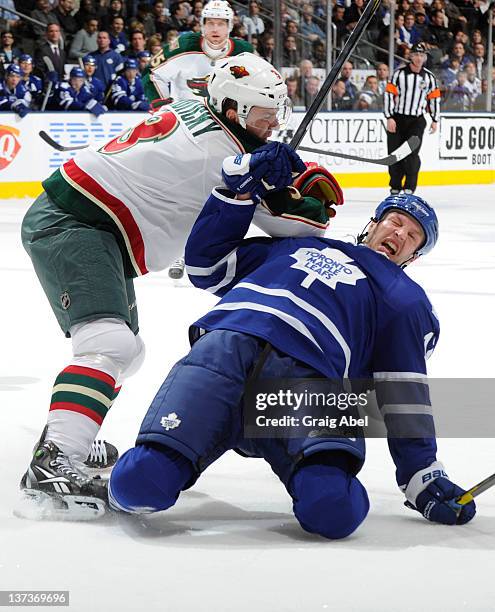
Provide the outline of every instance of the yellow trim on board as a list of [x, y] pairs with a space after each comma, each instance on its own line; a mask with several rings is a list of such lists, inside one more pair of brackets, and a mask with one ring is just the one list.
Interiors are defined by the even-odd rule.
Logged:
[[[450, 171], [420, 171], [419, 178], [419, 185], [443, 185], [466, 184], [495, 184], [495, 170], [460, 170]], [[389, 180], [388, 173], [383, 172], [377, 173], [341, 173], [337, 169], [333, 171], [342, 187], [387, 187]], [[36, 198], [42, 191], [41, 182], [0, 182], [0, 199], [19, 198], [31, 197]]]
[[35, 198], [42, 193], [43, 189], [41, 183], [37, 181], [27, 182], [0, 182], [0, 199], [19, 198], [23, 198], [30, 197]]

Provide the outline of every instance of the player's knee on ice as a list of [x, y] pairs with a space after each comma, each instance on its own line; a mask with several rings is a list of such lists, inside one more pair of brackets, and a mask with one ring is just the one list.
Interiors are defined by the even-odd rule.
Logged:
[[111, 474], [109, 486], [109, 495], [110, 505], [116, 509], [131, 512], [142, 513], [162, 511], [174, 505], [181, 491], [194, 475], [194, 469], [190, 461], [178, 452], [163, 446], [153, 445], [139, 445], [127, 451], [118, 461]]
[[297, 470], [293, 477], [291, 485], [294, 502], [293, 507], [295, 515], [303, 529], [311, 533], [315, 533], [330, 539], [340, 539], [346, 537], [355, 531], [365, 518], [369, 509], [369, 502], [366, 490], [349, 468], [349, 464], [344, 453], [328, 453], [326, 458], [314, 456], [313, 460], [307, 463]]
[[116, 318], [103, 318], [74, 325], [70, 330], [72, 339], [74, 359], [74, 364], [97, 369], [105, 372], [120, 382], [138, 371], [144, 360], [145, 354], [145, 348], [140, 336], [135, 336], [124, 321]]

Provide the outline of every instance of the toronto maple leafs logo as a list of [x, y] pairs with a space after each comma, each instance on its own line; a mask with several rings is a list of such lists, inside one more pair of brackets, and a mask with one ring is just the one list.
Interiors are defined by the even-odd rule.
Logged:
[[319, 280], [331, 288], [335, 289], [338, 282], [350, 285], [355, 285], [358, 280], [366, 278], [359, 268], [354, 265], [349, 257], [339, 250], [328, 247], [322, 250], [314, 248], [300, 248], [290, 256], [297, 260], [291, 267], [305, 272], [307, 275], [301, 283], [301, 287], [309, 288], [315, 280]]
[[233, 76], [237, 79], [244, 77], [249, 76], [250, 73], [248, 71], [244, 66], [235, 65], [235, 66], [230, 67], [230, 71]]
[[177, 428], [181, 424], [181, 420], [179, 419], [177, 413], [173, 412], [161, 418], [160, 424], [164, 427], [166, 431]]

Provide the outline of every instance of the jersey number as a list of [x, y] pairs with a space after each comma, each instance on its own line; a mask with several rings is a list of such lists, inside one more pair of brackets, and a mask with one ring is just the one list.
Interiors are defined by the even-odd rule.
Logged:
[[176, 130], [179, 125], [179, 121], [173, 112], [168, 111], [160, 114], [155, 114], [134, 127], [130, 128], [120, 135], [107, 143], [103, 147], [99, 149], [100, 153], [111, 155], [123, 152], [129, 149], [140, 142], [158, 142], [170, 136]]

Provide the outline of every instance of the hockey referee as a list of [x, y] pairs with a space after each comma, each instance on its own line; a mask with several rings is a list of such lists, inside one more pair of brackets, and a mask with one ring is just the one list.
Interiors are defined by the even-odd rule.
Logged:
[[424, 111], [427, 106], [432, 119], [430, 133], [434, 133], [438, 125], [440, 105], [440, 91], [435, 77], [432, 72], [423, 67], [427, 57], [425, 44], [420, 42], [413, 45], [410, 56], [410, 63], [394, 72], [391, 81], [386, 85], [384, 100], [384, 112], [387, 119], [387, 136], [388, 152], [390, 153], [412, 136], [417, 135], [420, 139], [420, 145], [416, 151], [397, 163], [389, 167], [391, 195], [397, 194], [402, 191], [409, 194], [414, 193], [417, 183], [420, 164], [419, 151], [423, 134], [426, 126]]

